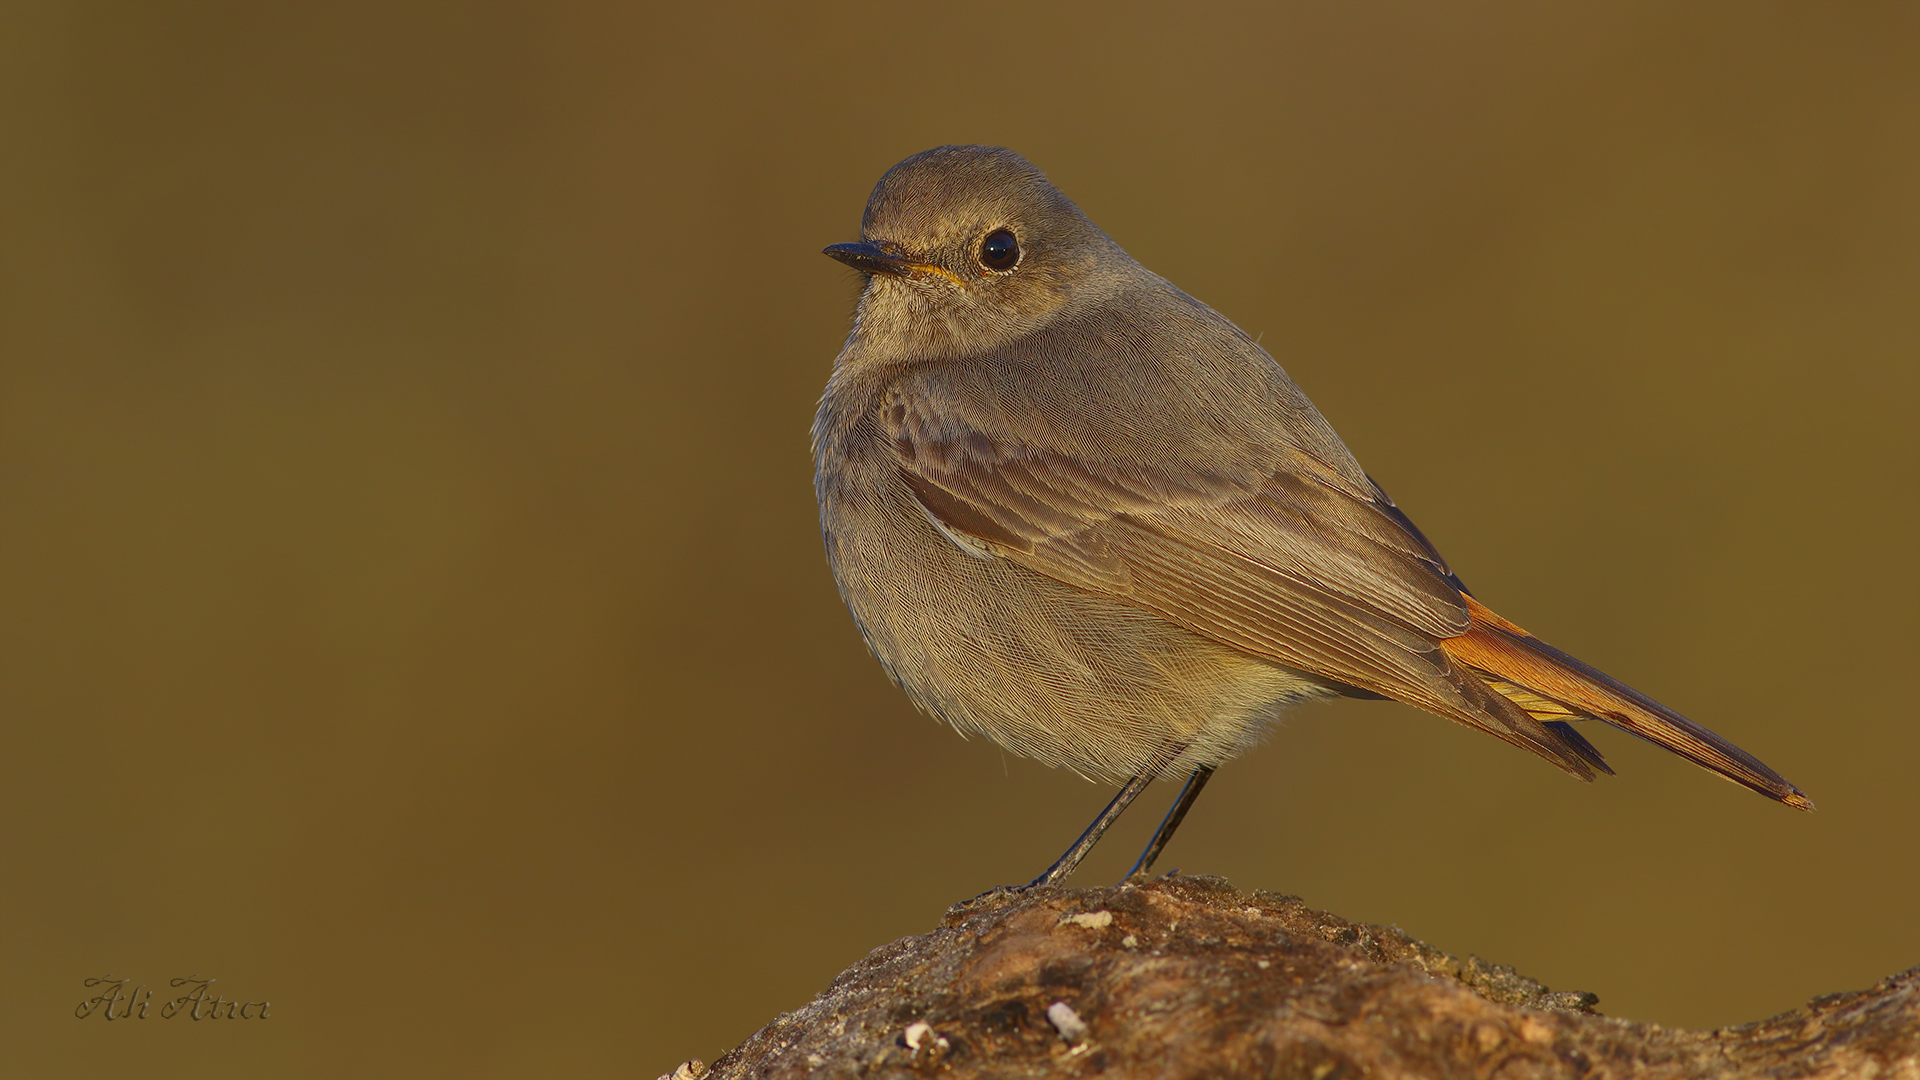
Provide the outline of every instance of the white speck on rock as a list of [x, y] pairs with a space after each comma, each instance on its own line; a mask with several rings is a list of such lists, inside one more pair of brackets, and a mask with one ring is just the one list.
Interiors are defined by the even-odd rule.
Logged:
[[949, 1048], [949, 1042], [932, 1029], [929, 1023], [919, 1021], [908, 1026], [903, 1033], [904, 1042], [909, 1049], [917, 1054], [924, 1048], [930, 1051], [944, 1051]]
[[672, 1073], [662, 1075], [658, 1080], [701, 1080], [709, 1074], [708, 1066], [702, 1061], [697, 1059], [691, 1059], [681, 1063]]
[[1257, 967], [1260, 969], [1264, 970], [1270, 967], [1270, 961], [1263, 959], [1256, 961]]
[[1125, 948], [1132, 949], [1138, 947], [1139, 942], [1136, 936], [1132, 934], [1128, 934], [1121, 940], [1121, 945]]
[[1102, 910], [1094, 912], [1077, 914], [1065, 917], [1061, 920], [1061, 924], [1070, 923], [1089, 929], [1102, 929], [1112, 924], [1113, 918], [1111, 911]]
[[1071, 1044], [1081, 1041], [1087, 1034], [1087, 1026], [1074, 1009], [1063, 1001], [1056, 1001], [1047, 1008], [1046, 1014], [1049, 1021], [1059, 1032], [1062, 1039]]

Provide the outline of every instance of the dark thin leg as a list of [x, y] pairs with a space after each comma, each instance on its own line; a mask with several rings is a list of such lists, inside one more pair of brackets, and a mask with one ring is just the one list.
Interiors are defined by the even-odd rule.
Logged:
[[1155, 775], [1155, 770], [1149, 768], [1131, 779], [1071, 847], [1039, 877], [1029, 884], [1028, 888], [1055, 885], [1070, 874], [1098, 842], [1104, 833], [1151, 782]]
[[1214, 772], [1213, 767], [1200, 767], [1191, 774], [1176, 800], [1150, 842], [1126, 877], [1128, 879], [1147, 874]]

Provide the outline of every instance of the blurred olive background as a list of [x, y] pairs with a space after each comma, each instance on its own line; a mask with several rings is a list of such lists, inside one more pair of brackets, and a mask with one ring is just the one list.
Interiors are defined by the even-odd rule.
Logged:
[[[1224, 7], [11, 3], [0, 9], [0, 800], [1, 1040], [18, 1075], [652, 1077], [686, 1056], [714, 1057], [880, 943], [934, 926], [946, 904], [1039, 872], [1111, 794], [917, 717], [865, 652], [833, 589], [818, 543], [806, 432], [858, 284], [818, 249], [855, 236], [869, 186], [895, 160], [941, 142], [998, 142], [1026, 153], [1139, 259], [1262, 337], [1368, 466], [1496, 610], [1734, 738], [1807, 789], [1821, 810], [1797, 815], [1610, 730], [1594, 735], [1621, 774], [1587, 787], [1506, 746], [1391, 702], [1314, 705], [1219, 775], [1161, 866], [1225, 875], [1599, 995], [1608, 1013], [1694, 1027], [1749, 1021], [1920, 962], [1914, 508], [1920, 461], [1920, 10], [1910, 5], [1418, 3]], [[275, 1011], [265, 1023], [75, 1021], [83, 977], [110, 973], [153, 984], [197, 972]], [[1158, 787], [1077, 879], [1116, 878], [1173, 793]]]

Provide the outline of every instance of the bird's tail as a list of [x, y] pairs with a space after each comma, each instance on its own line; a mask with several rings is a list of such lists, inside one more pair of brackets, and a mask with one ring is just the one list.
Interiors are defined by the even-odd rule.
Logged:
[[1581, 661], [1544, 643], [1469, 597], [1465, 597], [1473, 624], [1468, 633], [1439, 643], [1451, 659], [1477, 673], [1487, 685], [1552, 730], [1580, 757], [1601, 770], [1610, 772], [1592, 745], [1573, 729], [1570, 720], [1599, 719], [1663, 747], [1737, 783], [1797, 809], [1812, 810], [1814, 805], [1799, 789], [1744, 750]]

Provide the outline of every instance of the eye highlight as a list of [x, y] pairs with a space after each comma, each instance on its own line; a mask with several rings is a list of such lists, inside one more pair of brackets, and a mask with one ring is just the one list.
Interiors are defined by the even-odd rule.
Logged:
[[1003, 271], [1012, 269], [1019, 260], [1021, 252], [1016, 238], [1010, 230], [1002, 228], [989, 233], [982, 242], [979, 251], [979, 262], [990, 270]]

